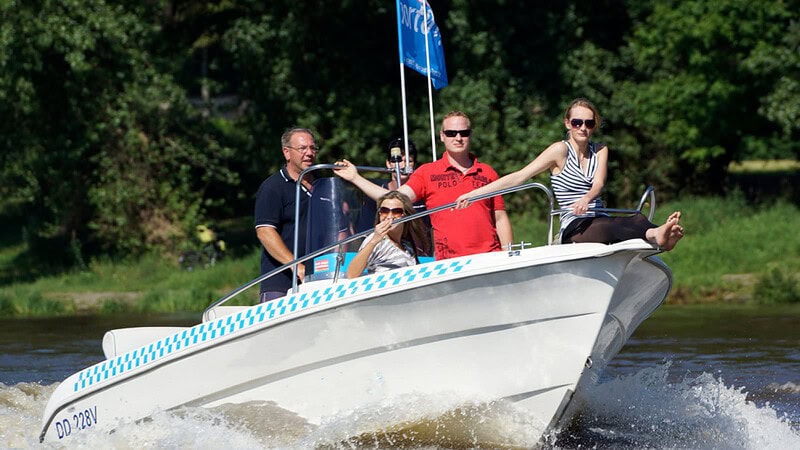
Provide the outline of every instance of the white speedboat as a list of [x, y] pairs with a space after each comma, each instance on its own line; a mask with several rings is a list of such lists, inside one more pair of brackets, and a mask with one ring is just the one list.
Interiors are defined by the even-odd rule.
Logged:
[[[62, 442], [77, 434], [111, 430], [122, 422], [145, 419], [155, 412], [190, 406], [210, 407], [259, 401], [269, 402], [315, 425], [370, 405], [400, 404], [408, 398], [441, 396], [471, 404], [507, 402], [540, 424], [542, 433], [569, 418], [568, 406], [579, 386], [616, 354], [636, 327], [662, 303], [672, 285], [671, 271], [656, 255], [661, 250], [640, 239], [610, 245], [598, 244], [547, 245], [427, 262], [416, 266], [352, 279], [322, 278], [301, 285], [279, 300], [247, 307], [223, 305], [224, 301], [261, 280], [254, 280], [207, 309], [200, 324], [185, 328], [137, 328], [108, 331], [102, 343], [107, 359], [70, 376], [54, 392], [44, 413], [40, 439]], [[321, 257], [326, 248], [307, 257]]]

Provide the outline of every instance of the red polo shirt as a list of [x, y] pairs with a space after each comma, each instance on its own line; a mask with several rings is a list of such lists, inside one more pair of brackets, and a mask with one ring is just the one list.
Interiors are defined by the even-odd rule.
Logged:
[[[435, 256], [437, 260], [473, 254], [500, 250], [501, 246], [495, 227], [494, 210], [506, 210], [502, 195], [472, 203], [468, 208], [456, 210], [444, 210], [430, 215], [434, 234]], [[479, 162], [475, 156], [470, 154], [474, 165], [464, 174], [457, 168], [451, 165], [449, 159], [446, 155], [434, 162], [423, 164], [412, 173], [406, 185], [413, 190], [418, 200], [423, 200], [428, 209], [454, 202], [460, 195], [471, 191], [498, 179], [498, 175], [489, 165]]]

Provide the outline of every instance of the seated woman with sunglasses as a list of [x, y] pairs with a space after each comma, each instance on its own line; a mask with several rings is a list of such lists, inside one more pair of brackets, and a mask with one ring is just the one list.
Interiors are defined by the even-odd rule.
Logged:
[[603, 208], [601, 195], [607, 175], [608, 147], [589, 141], [601, 119], [596, 107], [586, 99], [578, 98], [573, 101], [565, 111], [564, 124], [568, 131], [566, 139], [552, 144], [524, 168], [503, 177], [487, 185], [458, 197], [458, 208], [468, 207], [467, 198], [518, 185], [546, 170], [550, 170], [552, 188], [561, 209], [572, 209], [561, 214], [561, 242], [593, 242], [612, 243], [635, 238], [641, 238], [670, 251], [683, 236], [684, 231], [680, 223], [680, 211], [673, 212], [662, 226], [657, 226], [640, 214], [627, 217], [610, 217], [605, 214], [592, 212], [589, 208]]
[[349, 264], [347, 271], [347, 278], [355, 278], [362, 275], [365, 268], [369, 274], [386, 271], [397, 268], [412, 266], [418, 263], [417, 256], [421, 250], [429, 247], [421, 222], [417, 220], [392, 225], [393, 220], [409, 215], [414, 214], [414, 209], [409, 197], [397, 191], [389, 191], [378, 200], [379, 207], [375, 219], [375, 231], [366, 237], [356, 255]]

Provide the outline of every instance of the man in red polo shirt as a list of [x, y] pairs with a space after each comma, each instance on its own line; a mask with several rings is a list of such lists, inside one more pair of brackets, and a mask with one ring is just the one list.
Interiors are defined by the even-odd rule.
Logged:
[[[410, 177], [407, 183], [397, 189], [413, 201], [424, 200], [427, 209], [435, 208], [455, 201], [462, 194], [490, 183], [499, 177], [489, 165], [480, 162], [469, 151], [472, 130], [469, 118], [464, 112], [452, 111], [443, 118], [440, 139], [444, 144], [446, 151], [443, 157], [437, 161], [421, 165]], [[436, 259], [441, 259], [499, 250], [513, 240], [513, 234], [502, 196], [476, 201], [471, 208], [441, 211], [430, 216], [433, 229]], [[368, 196], [376, 200], [388, 191], [359, 175], [354, 165], [347, 160], [343, 160], [341, 169], [335, 170], [338, 175], [354, 184]]]

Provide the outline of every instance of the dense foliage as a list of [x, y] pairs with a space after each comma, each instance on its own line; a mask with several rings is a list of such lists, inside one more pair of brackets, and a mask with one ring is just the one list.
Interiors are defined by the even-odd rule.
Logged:
[[201, 121], [199, 112], [190, 105], [185, 90], [175, 82], [169, 65], [161, 63], [151, 50], [161, 37], [159, 26], [142, 19], [159, 13], [154, 7], [132, 8], [101, 1], [46, 0], [39, 2], [6, 2], [2, 10], [3, 25], [0, 48], [0, 103], [2, 147], [2, 194], [5, 202], [25, 212], [29, 241], [51, 260], [60, 256], [71, 257], [73, 263], [82, 263], [85, 244], [90, 252], [132, 253], [155, 247], [168, 247], [201, 217], [207, 186], [211, 183], [233, 183], [238, 178], [224, 166], [233, 153], [216, 139], [214, 127]]
[[[386, 0], [323, 2], [303, 0], [122, 1], [118, 0], [0, 0], [0, 193], [5, 210], [26, 216], [25, 232], [31, 248], [46, 249], [49, 260], [67, 256], [74, 264], [95, 253], [136, 254], [152, 248], [174, 250], [196, 223], [215, 217], [249, 214], [257, 183], [280, 164], [279, 137], [283, 129], [296, 124], [317, 129], [324, 148], [318, 159], [326, 163], [343, 156], [370, 166], [381, 163], [381, 145], [402, 128], [394, 3]], [[631, 201], [647, 183], [656, 185], [661, 195], [722, 191], [729, 161], [751, 158], [795, 158], [800, 152], [800, 19], [800, 2], [756, 0], [605, 0], [577, 3], [458, 0], [431, 1], [443, 34], [450, 85], [434, 94], [436, 115], [457, 108], [473, 116], [475, 152], [503, 173], [518, 168], [563, 134], [562, 109], [572, 97], [587, 96], [599, 106], [605, 120], [599, 138], [612, 146], [609, 194], [612, 201]], [[406, 71], [410, 131], [425, 161], [430, 150], [425, 79]]]

